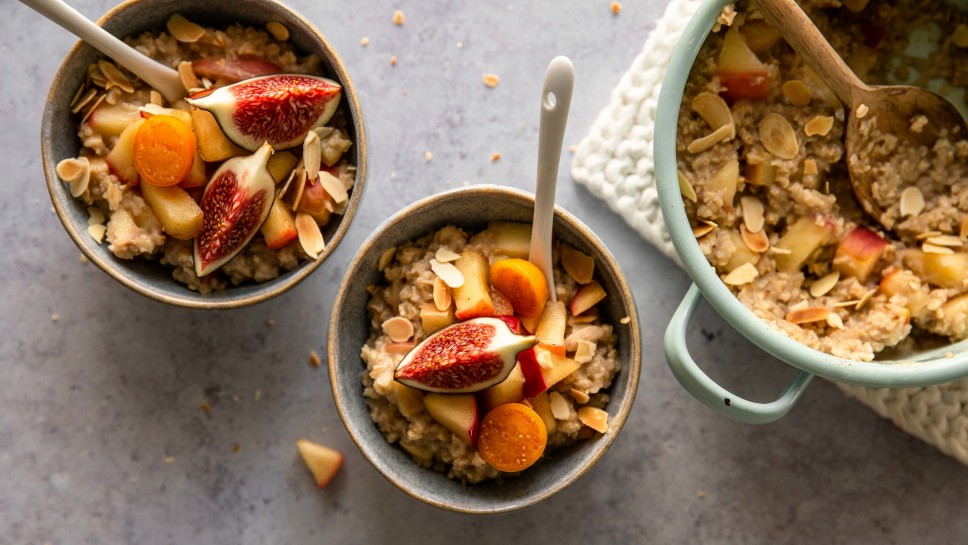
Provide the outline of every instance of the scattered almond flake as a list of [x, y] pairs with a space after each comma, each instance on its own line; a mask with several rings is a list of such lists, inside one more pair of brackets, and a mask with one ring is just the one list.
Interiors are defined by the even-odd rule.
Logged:
[[496, 87], [500, 81], [500, 77], [494, 74], [489, 74], [485, 73], [483, 76], [483, 82], [487, 87], [492, 88]]
[[318, 175], [318, 179], [322, 186], [333, 199], [335, 203], [339, 204], [348, 200], [348, 194], [345, 185], [337, 178], [328, 172], [326, 171], [320, 171]]
[[939, 236], [943, 234], [941, 231], [928, 231], [923, 233], [918, 234], [915, 238], [918, 240], [925, 240], [932, 237]]
[[316, 259], [325, 248], [325, 241], [318, 225], [313, 217], [307, 213], [303, 212], [296, 212], [295, 225], [299, 242], [306, 254], [313, 259]]
[[540, 367], [544, 369], [549, 370], [554, 367], [554, 363], [551, 356], [550, 352], [545, 351], [541, 351], [537, 353], [536, 359]]
[[88, 259], [86, 255], [82, 254], [80, 254], [79, 259], [81, 264], [86, 264], [88, 263]]
[[799, 107], [804, 107], [810, 104], [811, 98], [811, 91], [803, 81], [799, 80], [789, 80], [782, 85], [782, 92], [793, 105]]
[[392, 66], [396, 66], [397, 64], [397, 58], [395, 55], [390, 57], [390, 65]]
[[569, 404], [561, 394], [556, 391], [549, 392], [549, 401], [552, 414], [556, 420], [568, 420], [570, 416], [570, 409]]
[[77, 113], [73, 109], [78, 102], [85, 93], [86, 89], [86, 83], [83, 83], [78, 89], [75, 94], [70, 103], [69, 106], [72, 110], [72, 113]]
[[377, 266], [379, 271], [384, 271], [391, 262], [394, 256], [397, 249], [397, 246], [392, 246], [384, 251], [379, 258]]
[[82, 125], [86, 122], [95, 109], [105, 100], [106, 94], [101, 93], [98, 97], [87, 111], [83, 116], [79, 124]]
[[587, 403], [590, 398], [587, 393], [581, 391], [573, 388], [568, 392], [571, 396], [577, 403], [582, 404]]
[[792, 159], [796, 157], [799, 150], [799, 143], [792, 125], [786, 118], [776, 113], [769, 113], [761, 120], [758, 126], [761, 143], [771, 154], [782, 159]]
[[274, 21], [272, 21], [266, 24], [266, 30], [272, 35], [275, 40], [280, 41], [286, 41], [289, 37], [290, 33], [286, 26], [281, 23]]
[[819, 172], [819, 170], [815, 159], [804, 159], [803, 175], [817, 175]]
[[681, 193], [684, 197], [693, 202], [696, 203], [698, 199], [696, 192], [691, 182], [683, 171], [677, 169], [677, 175]]
[[175, 458], [171, 456], [168, 456], [164, 458], [164, 461], [166, 465], [171, 465], [175, 462]]
[[568, 150], [570, 153], [574, 153], [577, 149], [577, 146], [573, 144], [571, 145], [569, 145]]
[[730, 130], [726, 140], [730, 140], [736, 136], [735, 123], [733, 118], [731, 109], [723, 98], [717, 94], [709, 92], [701, 92], [692, 100], [691, 107], [709, 125], [711, 129], [716, 130], [724, 126], [729, 126]]
[[202, 84], [204, 88], [204, 89], [208, 89], [212, 87], [214, 84], [212, 81], [205, 77], [203, 77], [202, 80]]
[[860, 300], [848, 300], [850, 301], [845, 301], [834, 303], [832, 306], [836, 308], [844, 308], [853, 306], [857, 306]]
[[689, 143], [686, 148], [687, 152], [694, 154], [700, 153], [711, 148], [728, 137], [731, 132], [736, 129], [731, 125], [725, 125], [716, 129], [710, 134], [696, 139]]
[[702, 499], [704, 498], [706, 494], [705, 493], [703, 490], [699, 490], [697, 493], [697, 498]]
[[404, 15], [402, 11], [398, 10], [394, 12], [392, 21], [395, 25], [400, 26], [404, 25]]
[[773, 246], [770, 249], [771, 252], [778, 255], [788, 255], [792, 254], [792, 249]]
[[968, 215], [966, 215], [961, 224], [959, 232], [959, 236], [963, 238], [968, 237]]
[[275, 319], [271, 319], [271, 318], [266, 320], [266, 325], [269, 327], [274, 327], [276, 324], [277, 323]]
[[820, 116], [819, 115], [808, 120], [804, 127], [804, 131], [807, 136], [824, 136], [829, 133], [833, 126], [834, 118], [831, 116]]
[[755, 233], [762, 230], [765, 222], [765, 211], [764, 206], [760, 200], [752, 196], [742, 196], [741, 201], [742, 211], [744, 224], [751, 233]]
[[321, 359], [319, 355], [315, 350], [311, 350], [310, 352], [308, 361], [311, 366], [316, 367], [320, 367], [321, 363]]
[[922, 193], [918, 187], [914, 186], [908, 186], [901, 193], [899, 205], [899, 211], [902, 217], [917, 216], [922, 212], [925, 206], [925, 201]]
[[360, 44], [361, 46], [366, 47], [369, 43], [370, 41], [368, 37], [366, 36], [365, 36], [361, 39]]
[[134, 89], [133, 86], [126, 76], [121, 72], [119, 68], [112, 63], [101, 58], [98, 62], [99, 68], [110, 84], [119, 88], [127, 93], [133, 93]]
[[501, 159], [501, 154], [499, 153], [494, 153], [491, 157], [491, 162], [495, 162]]
[[728, 285], [743, 285], [748, 283], [758, 276], [758, 270], [750, 263], [745, 263], [732, 271], [723, 278], [724, 283]]
[[939, 246], [952, 247], [960, 247], [964, 245], [964, 241], [960, 238], [952, 235], [938, 235], [936, 236], [930, 237], [925, 241], [928, 243]]
[[844, 329], [844, 324], [841, 318], [838, 314], [831, 312], [827, 317], [826, 321], [829, 326], [836, 329]]
[[440, 311], [445, 311], [452, 305], [452, 294], [450, 289], [440, 277], [436, 277], [434, 280], [433, 289], [434, 306]]
[[807, 300], [802, 300], [790, 306], [788, 312], [790, 312], [803, 309], [808, 308], [809, 304]]
[[951, 359], [954, 357], [954, 353], [949, 351], [944, 354], [944, 357], [947, 359]]
[[72, 108], [70, 113], [78, 113], [97, 95], [97, 91], [92, 88], [87, 90]]
[[87, 157], [82, 156], [78, 158], [70, 158], [60, 161], [55, 168], [56, 175], [64, 182], [68, 183], [70, 188], [70, 192], [73, 197], [78, 197], [87, 191], [89, 185], [91, 168], [90, 163]]
[[631, 321], [631, 317], [629, 316], [625, 316], [619, 320], [619, 323], [625, 325], [630, 323]]
[[576, 349], [573, 360], [581, 364], [586, 363], [592, 359], [596, 351], [596, 343], [583, 339], [578, 339], [576, 342]]
[[951, 36], [951, 40], [954, 45], [960, 48], [968, 48], [968, 25], [962, 23], [957, 25]]
[[414, 334], [414, 327], [411, 321], [405, 318], [398, 316], [390, 318], [383, 322], [381, 326], [384, 333], [387, 334], [391, 341], [400, 343], [408, 341]]
[[257, 389], [254, 394], [254, 399], [255, 401], [259, 401], [261, 399], [262, 395], [262, 393], [260, 389]]
[[202, 402], [199, 407], [203, 412], [208, 413], [211, 411], [211, 407], [209, 403], [205, 402]]
[[859, 104], [855, 110], [855, 114], [858, 119], [861, 119], [865, 117], [869, 111], [869, 107], [865, 104]]
[[378, 290], [377, 286], [374, 284], [371, 284], [367, 285], [366, 290], [370, 295], [374, 295]]
[[745, 245], [752, 251], [758, 253], [762, 253], [766, 251], [770, 248], [770, 242], [768, 237], [762, 229], [754, 233], [749, 231], [745, 224], [741, 224], [740, 227], [741, 237]]
[[233, 454], [239, 452], [240, 448], [240, 444], [236, 443], [234, 444], [233, 445], [231, 450]]
[[610, 8], [611, 12], [615, 15], [618, 15], [621, 11], [622, 9], [622, 5], [618, 2], [614, 1], [610, 3]]
[[809, 307], [789, 312], [785, 317], [786, 320], [791, 323], [796, 325], [821, 321], [826, 321], [830, 313], [828, 309], [824, 307]]
[[203, 35], [205, 31], [203, 27], [191, 22], [179, 14], [175, 14], [169, 18], [166, 25], [169, 32], [177, 41], [185, 43], [194, 43]]
[[858, 302], [855, 308], [858, 310], [862, 308], [878, 291], [876, 287], [875, 289], [870, 290], [864, 294]]
[[608, 429], [608, 413], [602, 409], [595, 407], [586, 407], [578, 408], [578, 419], [585, 425], [600, 433], [606, 433]]
[[432, 160], [433, 156], [431, 152], [430, 151], [426, 151], [424, 155], [424, 158], [426, 162], [430, 162]]
[[434, 256], [437, 261], [441, 263], [446, 263], [453, 262], [460, 258], [460, 254], [454, 252], [448, 248], [442, 246], [436, 251]]
[[106, 78], [99, 71], [97, 73], [91, 76], [90, 80], [92, 84], [103, 89], [107, 88], [109, 84]]
[[88, 234], [97, 242], [100, 243], [104, 240], [104, 237], [106, 233], [106, 226], [102, 224], [97, 224], [95, 225], [89, 225], [87, 229]]
[[52, 314], [51, 319], [52, 322], [58, 322], [60, 319], [60, 315], [55, 313], [56, 314]]
[[462, 273], [451, 263], [442, 263], [432, 258], [430, 261], [431, 270], [447, 284], [451, 288], [460, 288], [464, 283], [464, 278]]
[[184, 88], [189, 91], [201, 87], [201, 83], [194, 72], [191, 61], [182, 61], [177, 64], [177, 69], [180, 80]]
[[322, 153], [321, 149], [320, 136], [314, 131], [309, 131], [304, 138], [303, 147], [303, 160], [306, 172], [307, 179], [312, 186], [319, 177]]
[[463, 48], [463, 43], [459, 41], [459, 42], [456, 43], [456, 48], [460, 49]]
[[716, 223], [708, 220], [699, 220], [701, 223], [693, 228], [693, 232], [694, 236], [698, 239], [702, 237], [711, 232], [719, 226]]
[[105, 215], [101, 209], [93, 206], [87, 207], [88, 219], [88, 225], [104, 224], [106, 219]]
[[816, 298], [821, 297], [826, 294], [835, 287], [840, 277], [840, 271], [834, 271], [815, 281], [811, 284], [809, 289], [811, 296]]
[[924, 242], [921, 247], [921, 250], [926, 253], [942, 255], [953, 255], [954, 253], [953, 249], [949, 247], [936, 245], [928, 242]]

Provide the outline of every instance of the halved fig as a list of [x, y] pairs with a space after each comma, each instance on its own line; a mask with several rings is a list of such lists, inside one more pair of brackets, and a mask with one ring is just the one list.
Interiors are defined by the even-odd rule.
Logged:
[[426, 338], [405, 356], [394, 372], [394, 379], [404, 384], [421, 390], [445, 393], [470, 393], [483, 390], [506, 379], [515, 365], [518, 353], [534, 346], [537, 342], [537, 337], [516, 335], [503, 320], [496, 318], [482, 317], [451, 325]]
[[301, 144], [309, 131], [328, 122], [335, 112], [340, 100], [342, 90], [339, 83], [325, 78], [299, 74], [278, 74], [247, 79], [234, 84], [219, 88], [203, 96], [196, 95], [186, 99], [192, 106], [211, 112], [225, 134], [233, 143], [253, 152], [264, 142], [270, 143], [274, 150], [285, 150]]
[[229, 159], [214, 173], [202, 196], [201, 207], [204, 215], [202, 232], [194, 239], [194, 263], [197, 276], [202, 277], [216, 270], [236, 255], [252, 238], [266, 219], [275, 199], [275, 182], [266, 165], [273, 149], [267, 142], [251, 156]]

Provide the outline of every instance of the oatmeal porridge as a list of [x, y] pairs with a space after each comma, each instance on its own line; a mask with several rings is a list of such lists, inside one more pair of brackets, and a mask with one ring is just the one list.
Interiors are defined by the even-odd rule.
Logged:
[[[734, 294], [761, 319], [805, 345], [839, 357], [869, 362], [886, 349], [899, 356], [932, 345], [968, 337], [968, 135], [940, 133], [933, 146], [912, 146], [882, 132], [862, 105], [848, 113], [834, 95], [748, 2], [739, 2], [726, 8], [698, 56], [683, 95], [677, 141], [679, 180], [687, 213], [702, 251]], [[860, 78], [872, 84], [900, 78], [922, 87], [944, 80], [947, 90], [968, 86], [968, 40], [968, 17], [941, 2], [913, 2], [805, 0], [800, 4]], [[863, 212], [850, 186], [844, 140], [846, 115], [859, 115], [865, 144], [851, 158], [876, 168], [872, 198], [884, 209], [889, 232]], [[935, 49], [926, 52], [907, 47], [911, 30], [936, 36]], [[925, 130], [926, 118], [911, 118], [911, 131]]]

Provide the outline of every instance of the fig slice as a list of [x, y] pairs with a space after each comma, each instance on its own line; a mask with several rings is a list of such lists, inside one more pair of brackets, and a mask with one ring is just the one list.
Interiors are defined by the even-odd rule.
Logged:
[[483, 390], [506, 379], [515, 365], [518, 353], [534, 346], [538, 342], [536, 337], [513, 334], [507, 323], [498, 318], [482, 317], [450, 325], [429, 336], [407, 353], [394, 372], [394, 379], [401, 383], [424, 391], [447, 393], [471, 393]]
[[289, 149], [302, 144], [308, 132], [327, 123], [335, 112], [341, 97], [342, 89], [339, 83], [325, 78], [300, 74], [278, 74], [252, 78], [217, 89], [203, 96], [199, 94], [185, 99], [194, 107], [208, 111], [213, 115], [224, 133], [235, 144], [250, 151], [256, 150], [264, 142], [268, 142], [277, 151]]
[[270, 212], [275, 196], [275, 182], [267, 166], [273, 148], [266, 142], [253, 155], [229, 159], [215, 172], [206, 187], [201, 199], [203, 218], [202, 232], [194, 239], [194, 263], [197, 276], [202, 277], [216, 270], [239, 253], [258, 231]]

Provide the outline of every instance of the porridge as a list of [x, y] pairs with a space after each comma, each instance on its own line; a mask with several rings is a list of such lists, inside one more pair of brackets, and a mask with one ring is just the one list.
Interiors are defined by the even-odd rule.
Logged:
[[[451, 478], [474, 483], [517, 473], [553, 449], [594, 437], [607, 430], [607, 390], [619, 369], [613, 325], [602, 322], [597, 306], [607, 295], [594, 277], [594, 259], [563, 243], [555, 242], [554, 288], [557, 302], [547, 300], [547, 284], [537, 267], [527, 262], [531, 225], [495, 222], [474, 235], [452, 225], [383, 253], [379, 264], [383, 278], [381, 284], [368, 288], [372, 296], [368, 306], [372, 332], [361, 353], [366, 366], [362, 379], [371, 417], [389, 442], [398, 444], [419, 464], [445, 473]], [[497, 354], [502, 343], [505, 374], [468, 390], [440, 389], [441, 383], [415, 383], [413, 370], [423, 354], [465, 350], [457, 344], [472, 344], [473, 336], [460, 332], [469, 327], [495, 337], [488, 350]], [[512, 446], [528, 462], [505, 464], [500, 455], [513, 449], [497, 440], [501, 434], [524, 435], [523, 428], [542, 440]]]
[[[803, 344], [838, 357], [868, 361], [886, 349], [899, 356], [925, 347], [968, 337], [968, 135], [940, 133], [932, 146], [912, 146], [882, 132], [863, 105], [848, 113], [834, 95], [748, 3], [727, 6], [700, 53], [687, 83], [680, 112], [677, 144], [679, 176], [685, 207], [702, 251], [734, 294], [761, 319]], [[945, 80], [948, 90], [968, 85], [968, 18], [941, 2], [911, 2], [804, 0], [801, 4], [827, 38], [863, 81], [875, 83], [901, 78], [919, 87]], [[862, 210], [849, 181], [844, 141], [846, 115], [858, 115], [865, 143], [851, 157], [877, 168], [871, 197], [883, 210], [888, 232]], [[906, 36], [913, 31], [935, 37], [935, 48], [916, 52]], [[926, 130], [926, 118], [910, 119], [912, 132]]]
[[[89, 66], [87, 77], [70, 106], [78, 118], [78, 134], [82, 147], [79, 156], [60, 161], [56, 175], [69, 185], [72, 196], [87, 205], [90, 235], [120, 259], [150, 259], [171, 270], [173, 279], [202, 294], [246, 282], [266, 282], [316, 256], [323, 248], [321, 228], [345, 210], [357, 169], [344, 156], [351, 146], [339, 84], [321, 77], [318, 55], [297, 56], [284, 25], [271, 22], [265, 30], [235, 25], [222, 29], [201, 27], [176, 14], [167, 23], [168, 32], [146, 33], [126, 40], [144, 54], [177, 70], [188, 97], [169, 103], [159, 92], [106, 59]], [[284, 138], [272, 132], [280, 124], [294, 127]], [[300, 116], [298, 124], [280, 117], [288, 111]]]

